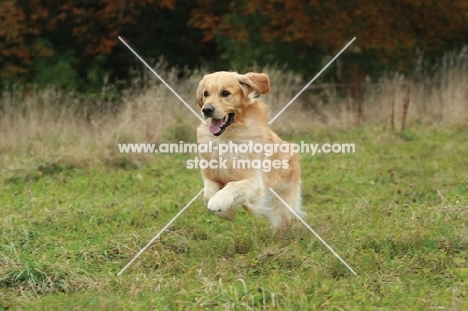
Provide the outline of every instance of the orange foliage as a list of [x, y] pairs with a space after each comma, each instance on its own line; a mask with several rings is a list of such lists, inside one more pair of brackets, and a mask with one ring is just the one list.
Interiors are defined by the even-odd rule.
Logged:
[[54, 52], [39, 43], [43, 30], [52, 30], [65, 25], [71, 29], [71, 34], [77, 42], [84, 43], [83, 55], [110, 54], [117, 43], [117, 37], [123, 26], [137, 22], [135, 18], [142, 10], [174, 9], [176, 0], [114, 0], [80, 1], [65, 0], [59, 2], [48, 0], [31, 0], [27, 1], [11, 0], [2, 0], [0, 4], [0, 54], [4, 59], [0, 61], [1, 77], [13, 77], [18, 74], [29, 72], [33, 57], [49, 56]]
[[[238, 42], [249, 43], [254, 35], [259, 35], [247, 27], [248, 23], [238, 22], [249, 17], [261, 18], [261, 22], [255, 31], [259, 32], [264, 43], [276, 41], [299, 43], [307, 47], [324, 47], [331, 53], [335, 53], [355, 35], [358, 40], [352, 45], [355, 51], [376, 51], [380, 61], [390, 60], [394, 55], [403, 55], [418, 48], [428, 51], [438, 51], [459, 40], [466, 40], [468, 31], [468, 1], [456, 0], [425, 1], [421, 0], [329, 0], [325, 1], [313, 0], [231, 0], [227, 1], [209, 0], [197, 0], [195, 8], [191, 12], [191, 18], [188, 22], [191, 27], [202, 30], [204, 34], [202, 41], [206, 42], [213, 41], [217, 35], [230, 38]], [[54, 51], [41, 44], [45, 32], [52, 32], [64, 26], [79, 48], [77, 53], [82, 55], [111, 54], [117, 44], [116, 38], [124, 27], [139, 23], [138, 19], [146, 10], [177, 9], [176, 0], [85, 0], [81, 1], [65, 0], [61, 1], [49, 0], [1, 0], [0, 6], [0, 70], [2, 78], [29, 71], [33, 58], [52, 55]]]
[[[256, 13], [265, 17], [266, 22], [262, 30], [263, 41], [267, 42], [278, 39], [284, 42], [300, 42], [310, 46], [325, 44], [334, 53], [355, 35], [358, 39], [355, 45], [359, 49], [379, 51], [382, 58], [389, 55], [419, 48], [431, 51], [441, 48], [444, 43], [468, 32], [468, 1], [453, 1], [449, 0], [433, 1], [409, 0], [391, 0], [383, 1], [361, 0], [333, 1], [275, 0], [229, 1], [221, 8], [218, 0], [199, 0], [197, 8], [193, 10], [191, 25], [204, 31], [206, 41], [212, 40], [215, 33], [231, 37], [237, 41], [249, 41], [244, 35], [249, 29], [234, 28], [227, 17], [236, 15], [239, 19]], [[220, 8], [222, 14], [206, 8]]]

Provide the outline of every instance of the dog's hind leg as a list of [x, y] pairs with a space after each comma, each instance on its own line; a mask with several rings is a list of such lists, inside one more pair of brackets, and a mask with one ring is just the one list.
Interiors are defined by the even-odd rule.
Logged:
[[[273, 189], [284, 202], [295, 211], [301, 218], [305, 217], [305, 213], [301, 209], [301, 193], [300, 170], [292, 168], [286, 185]], [[288, 207], [275, 196], [273, 196], [271, 209], [267, 216], [268, 216], [274, 228], [285, 228], [291, 226], [296, 218], [296, 216], [292, 213]]]

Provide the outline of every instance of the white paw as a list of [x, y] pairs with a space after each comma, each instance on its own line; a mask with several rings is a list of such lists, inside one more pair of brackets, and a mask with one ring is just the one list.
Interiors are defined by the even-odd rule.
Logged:
[[227, 195], [222, 191], [220, 191], [208, 201], [208, 205], [207, 206], [209, 210], [215, 213], [219, 213], [227, 211], [233, 204], [233, 197], [229, 195]]

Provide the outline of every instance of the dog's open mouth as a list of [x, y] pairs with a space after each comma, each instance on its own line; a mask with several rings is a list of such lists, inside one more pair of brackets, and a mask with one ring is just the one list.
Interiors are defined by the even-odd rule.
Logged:
[[233, 123], [235, 115], [235, 113], [230, 113], [222, 119], [218, 119], [212, 118], [209, 128], [210, 131], [213, 135], [218, 136], [222, 134], [229, 125]]

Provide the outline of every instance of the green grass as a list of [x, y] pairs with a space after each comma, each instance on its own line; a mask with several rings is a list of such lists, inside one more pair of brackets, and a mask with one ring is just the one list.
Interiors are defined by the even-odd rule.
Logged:
[[393, 136], [380, 127], [340, 130], [312, 130], [308, 133], [296, 133], [293, 141], [322, 142], [351, 142], [356, 144], [356, 154], [302, 156], [303, 184], [303, 203], [308, 223], [359, 273], [355, 277], [308, 231], [301, 228], [284, 235], [272, 235], [268, 222], [240, 211], [235, 222], [226, 222], [207, 212], [200, 198], [145, 252], [119, 277], [115, 276], [133, 257], [202, 187], [199, 171], [185, 169], [185, 161], [193, 155], [156, 155], [152, 161], [139, 167], [125, 165], [79, 168], [60, 163], [44, 163], [35, 169], [8, 171], [0, 180], [1, 227], [0, 240], [0, 310], [191, 310], [195, 309], [218, 310], [233, 309], [326, 310], [419, 310], [442, 309], [460, 310], [468, 308], [468, 135], [467, 129], [412, 128], [403, 137]]

